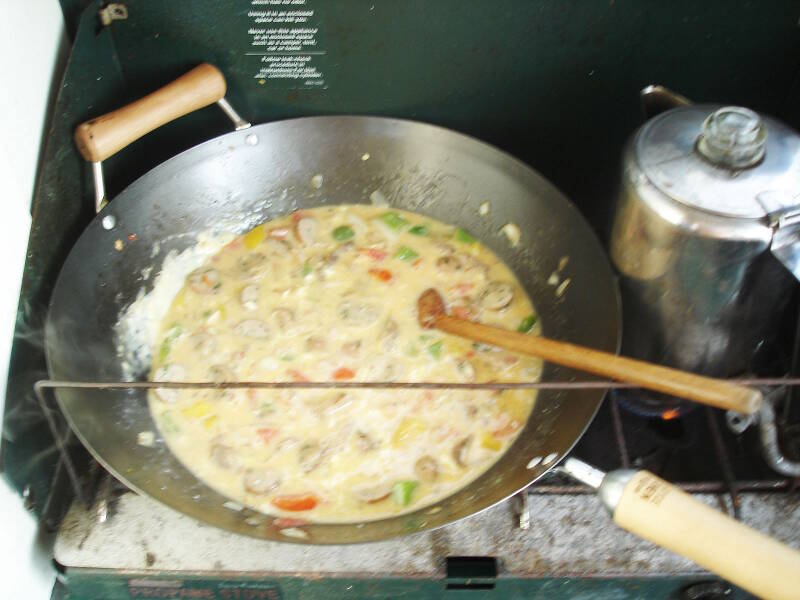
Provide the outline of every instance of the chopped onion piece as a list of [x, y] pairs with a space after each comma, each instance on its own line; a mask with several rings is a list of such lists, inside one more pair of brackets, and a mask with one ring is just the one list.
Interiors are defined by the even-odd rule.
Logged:
[[153, 431], [140, 431], [137, 436], [137, 443], [142, 446], [149, 447], [153, 447], [155, 440], [155, 435]]
[[370, 194], [369, 198], [373, 205], [378, 206], [387, 206], [390, 204], [386, 198], [379, 190], [375, 190]]
[[519, 245], [520, 238], [521, 234], [519, 227], [514, 223], [510, 222], [503, 226], [501, 230], [505, 235], [509, 241], [513, 248]]
[[309, 533], [303, 530], [296, 527], [290, 527], [288, 528], [283, 528], [279, 530], [280, 534], [285, 536], [290, 537], [301, 539], [309, 539]]
[[556, 289], [555, 294], [558, 298], [562, 297], [570, 283], [571, 283], [571, 279], [567, 277]]

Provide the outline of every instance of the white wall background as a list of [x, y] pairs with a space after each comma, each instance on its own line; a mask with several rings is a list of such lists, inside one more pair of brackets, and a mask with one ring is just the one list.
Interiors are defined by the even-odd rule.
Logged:
[[[4, 82], [0, 94], [0, 259], [0, 416], [3, 409], [8, 362], [22, 271], [30, 223], [30, 207], [48, 105], [54, 78], [68, 51], [65, 38], [61, 10], [57, 0], [0, 1], [0, 81]], [[22, 507], [22, 501], [0, 477], [0, 599], [44, 600], [49, 599], [55, 573], [50, 564], [48, 552], [36, 547], [36, 522]]]

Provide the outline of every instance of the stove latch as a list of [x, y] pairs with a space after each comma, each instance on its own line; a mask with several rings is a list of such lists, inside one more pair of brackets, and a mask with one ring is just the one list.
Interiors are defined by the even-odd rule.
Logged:
[[104, 27], [109, 25], [114, 21], [128, 19], [128, 11], [126, 6], [121, 3], [110, 3], [98, 10], [98, 15], [101, 23]]
[[446, 557], [446, 590], [490, 590], [494, 589], [498, 570], [496, 557], [468, 557]]

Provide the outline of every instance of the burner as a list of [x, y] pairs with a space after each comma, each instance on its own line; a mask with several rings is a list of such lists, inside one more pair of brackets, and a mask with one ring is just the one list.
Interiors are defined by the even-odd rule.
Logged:
[[675, 419], [690, 413], [698, 406], [694, 403], [672, 396], [646, 390], [618, 389], [609, 392], [614, 395], [624, 409], [633, 414], [644, 417], [661, 419], [667, 421]]

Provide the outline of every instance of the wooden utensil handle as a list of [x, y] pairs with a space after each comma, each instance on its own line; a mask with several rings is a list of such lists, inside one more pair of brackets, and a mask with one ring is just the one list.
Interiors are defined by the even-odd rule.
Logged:
[[771, 599], [800, 599], [800, 552], [740, 523], [696, 500], [676, 487], [646, 471], [636, 473], [626, 486], [614, 512], [614, 522], [628, 531], [688, 558], [737, 585], [760, 597]]
[[720, 380], [563, 342], [493, 327], [442, 314], [436, 320], [435, 325], [438, 329], [516, 352], [533, 355], [554, 363], [622, 381], [636, 384], [648, 389], [673, 395], [716, 407], [748, 414], [757, 412], [763, 397], [758, 390]]
[[175, 80], [152, 93], [123, 107], [80, 124], [75, 130], [74, 139], [81, 154], [87, 161], [98, 162], [111, 156], [127, 145], [166, 123], [196, 110], [217, 102], [226, 95], [226, 83], [223, 75], [214, 65], [203, 63]]

